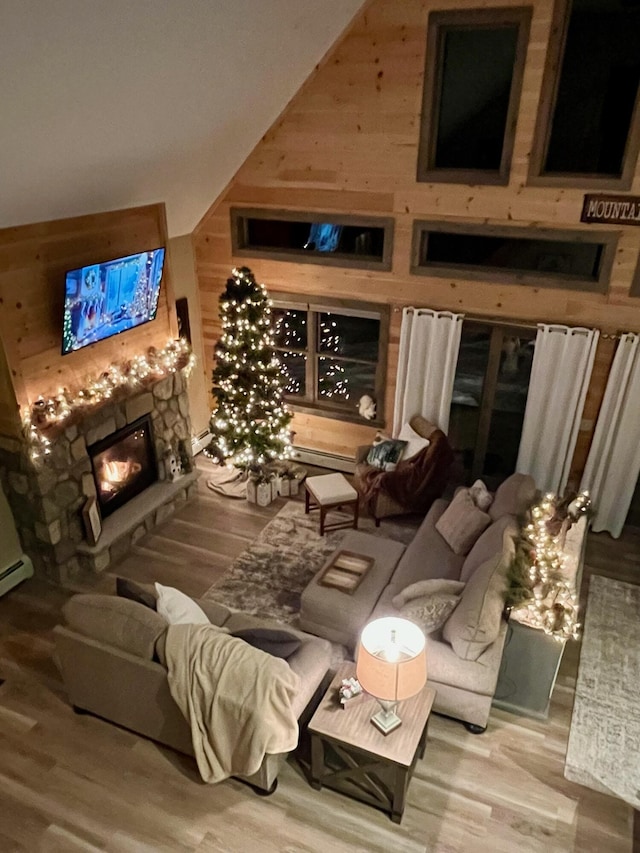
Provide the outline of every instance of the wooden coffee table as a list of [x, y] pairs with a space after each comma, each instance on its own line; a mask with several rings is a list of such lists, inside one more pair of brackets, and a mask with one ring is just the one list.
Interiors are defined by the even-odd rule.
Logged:
[[393, 822], [400, 823], [404, 810], [408, 785], [418, 759], [424, 757], [428, 721], [435, 697], [435, 690], [425, 686], [419, 694], [399, 704], [398, 712], [403, 724], [385, 737], [369, 720], [378, 704], [372, 697], [353, 699], [354, 705], [342, 709], [338, 699], [338, 689], [343, 678], [355, 676], [355, 663], [341, 665], [308, 726], [311, 737], [311, 785], [318, 790], [325, 785], [388, 812]]

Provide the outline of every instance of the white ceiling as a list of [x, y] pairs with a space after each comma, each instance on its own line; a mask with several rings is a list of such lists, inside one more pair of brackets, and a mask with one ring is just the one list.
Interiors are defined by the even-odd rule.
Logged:
[[166, 202], [170, 236], [190, 233], [255, 145], [352, 18], [364, 0], [0, 0], [0, 228], [160, 201]]

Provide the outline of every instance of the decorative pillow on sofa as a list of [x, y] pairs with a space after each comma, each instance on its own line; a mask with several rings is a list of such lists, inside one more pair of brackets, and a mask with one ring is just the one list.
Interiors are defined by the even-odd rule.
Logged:
[[443, 626], [443, 638], [450, 643], [455, 653], [464, 660], [475, 661], [499, 636], [507, 586], [507, 568], [514, 554], [514, 549], [511, 542], [505, 550], [491, 557], [474, 571], [466, 584], [459, 603]]
[[488, 490], [486, 486], [482, 480], [478, 479], [473, 484], [468, 490], [476, 507], [486, 513], [493, 502], [493, 495]]
[[145, 586], [125, 578], [116, 577], [116, 594], [120, 597], [129, 599], [145, 606], [156, 611], [156, 600], [155, 590], [151, 585]]
[[405, 423], [402, 428], [398, 436], [398, 440], [404, 440], [406, 445], [402, 454], [402, 462], [412, 458], [431, 444], [429, 439], [422, 436], [413, 429], [409, 423]]
[[394, 439], [388, 439], [373, 445], [369, 451], [366, 462], [369, 464], [384, 471], [388, 465], [396, 465], [400, 459], [407, 442]]
[[498, 488], [495, 493], [493, 502], [489, 510], [492, 519], [496, 520], [505, 514], [520, 516], [533, 504], [537, 493], [535, 482], [532, 476], [519, 473], [514, 473], [507, 478]]
[[410, 601], [427, 596], [439, 594], [448, 594], [458, 596], [464, 588], [465, 584], [460, 581], [437, 578], [418, 581], [410, 585], [393, 597], [392, 602], [393, 606], [399, 610]]
[[454, 553], [460, 555], [466, 555], [470, 550], [480, 535], [491, 523], [491, 517], [476, 506], [470, 494], [468, 489], [461, 489], [454, 497], [436, 523], [435, 527]]
[[282, 629], [263, 628], [258, 627], [254, 628], [247, 628], [231, 632], [231, 636], [241, 639], [253, 646], [273, 656], [286, 659], [296, 652], [300, 646], [302, 641], [292, 632]]
[[400, 609], [402, 616], [418, 625], [425, 634], [429, 634], [441, 628], [447, 620], [460, 601], [460, 595], [441, 592], [416, 598], [404, 604]]
[[156, 583], [155, 586], [158, 596], [156, 608], [158, 613], [170, 624], [210, 624], [210, 621], [200, 606], [188, 596], [177, 589]]

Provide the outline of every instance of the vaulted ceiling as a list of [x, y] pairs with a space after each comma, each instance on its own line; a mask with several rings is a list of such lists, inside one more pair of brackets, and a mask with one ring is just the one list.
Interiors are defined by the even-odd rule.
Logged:
[[52, 0], [2, 0], [0, 14], [0, 228], [160, 201], [166, 202], [170, 236], [190, 232], [261, 137], [361, 7], [364, 0]]

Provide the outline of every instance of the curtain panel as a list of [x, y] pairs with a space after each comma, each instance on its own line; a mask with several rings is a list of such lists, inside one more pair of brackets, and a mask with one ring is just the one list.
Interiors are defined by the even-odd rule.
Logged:
[[403, 310], [395, 400], [393, 433], [395, 437], [404, 424], [418, 413], [447, 433], [451, 401], [464, 315], [408, 307]]
[[599, 331], [586, 328], [539, 324], [535, 344], [535, 349], [516, 471], [532, 475], [539, 490], [561, 494], [565, 489], [576, 443], [599, 336]]
[[592, 523], [592, 529], [597, 532], [608, 531], [615, 539], [620, 536], [631, 502], [640, 471], [640, 336], [630, 333], [622, 336], [618, 344], [608, 379], [580, 489], [590, 490], [595, 514]]

